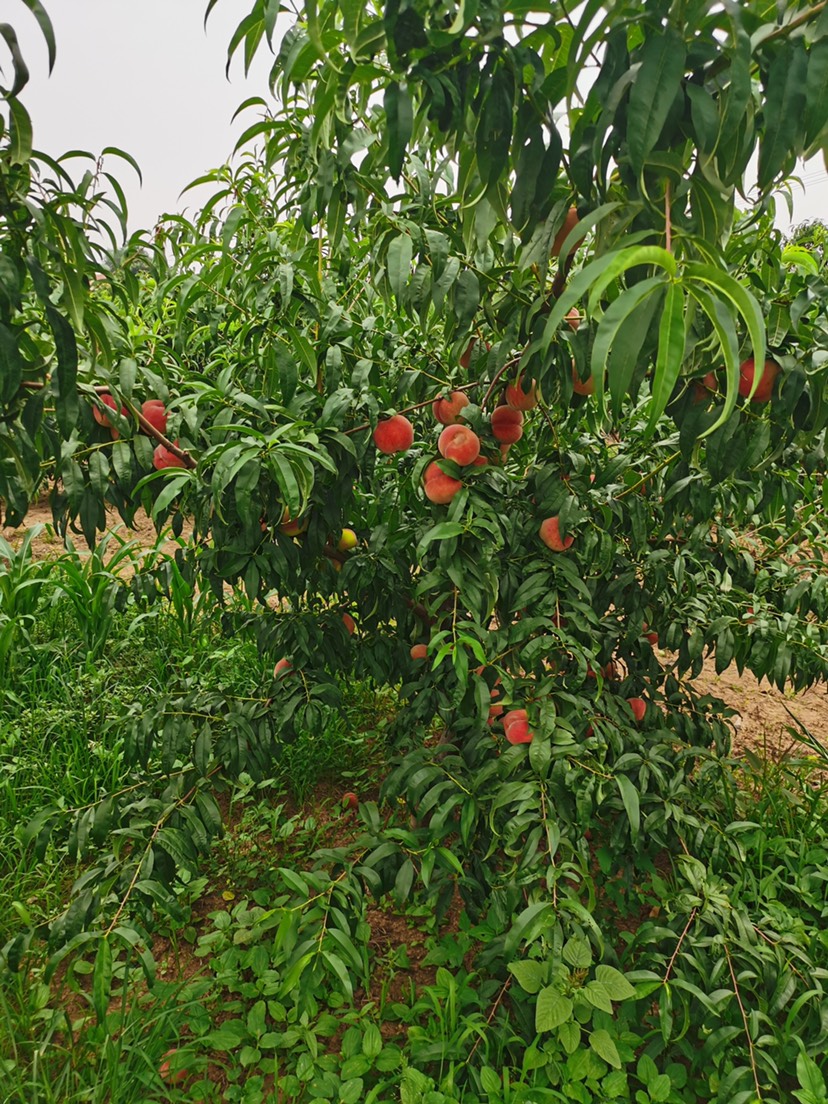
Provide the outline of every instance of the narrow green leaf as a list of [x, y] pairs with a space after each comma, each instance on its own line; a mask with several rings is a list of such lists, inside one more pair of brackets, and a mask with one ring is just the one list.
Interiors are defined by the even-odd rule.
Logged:
[[765, 189], [771, 184], [790, 156], [801, 150], [801, 139], [805, 118], [808, 57], [802, 40], [785, 42], [770, 66], [764, 106], [764, 132], [759, 149], [758, 182], [760, 188]]
[[673, 27], [668, 27], [663, 35], [653, 35], [647, 38], [641, 50], [641, 65], [630, 94], [627, 127], [627, 137], [630, 160], [637, 175], [642, 171], [645, 160], [656, 144], [681, 83], [684, 71], [686, 48], [683, 38]]
[[712, 266], [690, 261], [685, 268], [686, 283], [696, 279], [714, 288], [730, 301], [745, 321], [751, 340], [753, 356], [756, 364], [764, 364], [766, 351], [766, 338], [764, 320], [760, 306], [752, 294], [729, 274]]
[[45, 305], [45, 313], [54, 337], [57, 359], [57, 367], [52, 376], [52, 388], [54, 393], [57, 418], [62, 433], [68, 437], [77, 424], [79, 413], [79, 401], [77, 387], [78, 352], [74, 333], [68, 321], [49, 303]]
[[92, 1002], [99, 1025], [105, 1020], [111, 996], [112, 972], [112, 953], [111, 946], [108, 936], [103, 936], [99, 942], [93, 970], [92, 989]]
[[814, 43], [809, 50], [807, 75], [805, 88], [804, 147], [808, 148], [818, 137], [828, 122], [828, 36]]
[[397, 181], [400, 177], [407, 147], [412, 134], [413, 122], [413, 109], [410, 94], [406, 86], [398, 83], [392, 83], [387, 86], [384, 96], [384, 106], [388, 139], [388, 166], [391, 176]]
[[632, 781], [624, 774], [616, 775], [616, 780], [627, 815], [629, 822], [631, 839], [634, 844], [638, 840], [640, 829], [640, 812], [639, 795]]
[[478, 119], [476, 130], [476, 149], [479, 175], [484, 185], [488, 188], [501, 177], [507, 165], [512, 133], [513, 117], [514, 83], [508, 68], [500, 67], [492, 80]]
[[[664, 289], [667, 284], [663, 276], [656, 276], [634, 285], [623, 292], [613, 301], [604, 313], [596, 332], [591, 354], [591, 370], [594, 383], [596, 400], [599, 411], [603, 411], [605, 378], [610, 352], [619, 332], [631, 315], [637, 314], [639, 306], [651, 295]], [[620, 389], [617, 381], [610, 380], [610, 389], [614, 400]], [[636, 326], [635, 333], [640, 336], [642, 341], [647, 332], [640, 333], [640, 326]], [[626, 395], [629, 385], [628, 378], [622, 394]]]
[[11, 54], [14, 70], [14, 79], [7, 95], [10, 103], [15, 100], [27, 83], [29, 78], [29, 72], [22, 55], [16, 33], [8, 23], [0, 23], [0, 35], [5, 41]]
[[52, 21], [39, 0], [23, 0], [24, 4], [33, 14], [47, 44], [49, 67], [49, 73], [53, 70], [56, 58], [56, 41]]
[[679, 283], [671, 283], [668, 287], [659, 329], [659, 339], [658, 354], [652, 388], [652, 395], [646, 434], [652, 433], [669, 400], [679, 376], [684, 355], [687, 324], [685, 309], [686, 299], [684, 291]]
[[138, 177], [139, 182], [143, 184], [143, 176], [139, 164], [132, 155], [118, 147], [112, 146], [107, 146], [101, 152], [102, 155], [111, 155], [120, 158], [129, 164], [135, 171]]
[[[620, 326], [613, 341], [607, 364], [607, 379], [610, 391], [612, 416], [616, 418], [620, 417], [624, 402], [630, 393], [632, 381], [641, 364], [642, 349], [650, 334], [654, 316], [663, 302], [662, 292], [657, 291], [645, 298]], [[662, 281], [662, 291], [666, 290], [666, 282]]]
[[32, 153], [32, 126], [30, 116], [19, 100], [11, 96], [7, 101], [10, 113], [10, 124], [9, 128], [10, 136], [9, 156], [12, 164], [24, 164], [28, 162]]
[[398, 299], [402, 298], [403, 291], [409, 278], [413, 253], [413, 243], [410, 235], [404, 233], [399, 235], [389, 243], [386, 262], [389, 283], [393, 292]]
[[561, 296], [557, 299], [544, 327], [542, 336], [528, 348], [527, 356], [537, 351], [546, 354], [558, 328], [567, 313], [586, 293], [590, 292], [588, 309], [591, 314], [595, 313], [600, 297], [609, 284], [626, 270], [634, 266], [652, 264], [660, 266], [673, 278], [676, 274], [677, 268], [675, 258], [666, 250], [657, 246], [632, 246], [597, 258], [585, 266], [572, 278]]
[[729, 419], [737, 403], [740, 374], [740, 368], [735, 313], [732, 305], [727, 305], [716, 296], [712, 296], [705, 290], [689, 282], [686, 289], [697, 301], [710, 319], [719, 340], [726, 369], [726, 387], [725, 402], [721, 415], [701, 436], [702, 438], [710, 435]]

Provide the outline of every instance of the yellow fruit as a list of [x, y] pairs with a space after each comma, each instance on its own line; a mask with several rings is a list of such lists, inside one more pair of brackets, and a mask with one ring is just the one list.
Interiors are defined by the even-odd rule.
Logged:
[[344, 528], [336, 548], [340, 552], [349, 552], [357, 545], [358, 541], [356, 533], [351, 528]]

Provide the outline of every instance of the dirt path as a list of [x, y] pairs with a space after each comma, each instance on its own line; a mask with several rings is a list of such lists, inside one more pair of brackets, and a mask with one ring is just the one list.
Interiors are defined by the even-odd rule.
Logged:
[[[740, 676], [734, 666], [720, 675], [716, 675], [713, 661], [709, 659], [695, 684], [698, 689], [720, 698], [740, 714], [735, 720], [736, 732], [734, 751], [747, 747], [763, 755], [775, 758], [796, 744], [787, 728], [794, 725], [788, 709], [818, 738], [828, 746], [828, 685], [822, 684], [799, 693], [781, 692], [766, 682], [759, 682], [749, 671]], [[26, 518], [27, 526], [43, 525], [44, 529], [33, 541], [32, 547], [35, 557], [44, 559], [59, 556], [63, 549], [61, 540], [53, 533], [51, 509], [44, 503], [33, 506]], [[124, 539], [137, 540], [141, 549], [151, 549], [156, 545], [157, 536], [153, 522], [143, 511], [139, 509], [134, 530], [129, 530], [116, 514], [112, 513], [112, 528]], [[4, 528], [0, 533], [13, 547], [19, 547], [26, 530]], [[78, 550], [89, 550], [82, 534], [73, 534], [72, 538]], [[173, 552], [178, 544], [171, 539], [162, 543], [164, 552]]]

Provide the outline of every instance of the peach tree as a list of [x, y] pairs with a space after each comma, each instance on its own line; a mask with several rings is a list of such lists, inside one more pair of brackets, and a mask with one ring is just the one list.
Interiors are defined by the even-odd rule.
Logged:
[[[705, 658], [799, 688], [826, 676], [828, 591], [818, 555], [824, 536], [826, 280], [820, 253], [785, 241], [773, 225], [776, 195], [802, 158], [824, 151], [828, 122], [828, 21], [823, 4], [587, 3], [576, 12], [511, 3], [309, 4], [277, 42], [278, 4], [258, 0], [233, 36], [229, 57], [273, 47], [272, 102], [254, 98], [235, 164], [204, 175], [214, 192], [194, 220], [170, 215], [149, 234], [106, 238], [107, 208], [123, 226], [123, 192], [101, 160], [78, 182], [62, 162], [32, 152], [30, 122], [19, 98], [27, 76], [13, 30], [4, 30], [15, 80], [4, 92], [0, 338], [3, 354], [0, 489], [6, 520], [16, 524], [48, 480], [56, 523], [95, 539], [110, 505], [129, 523], [139, 506], [190, 539], [176, 569], [217, 597], [226, 631], [253, 633], [273, 673], [257, 702], [239, 702], [183, 684], [129, 718], [126, 755], [153, 794], [154, 827], [139, 864], [95, 857], [112, 830], [135, 840], [149, 800], [132, 788], [77, 816], [46, 809], [29, 830], [38, 847], [64, 837], [92, 862], [50, 938], [57, 949], [128, 906], [145, 923], [155, 906], [174, 908], [174, 885], [219, 828], [209, 789], [219, 774], [266, 779], [285, 739], [320, 728], [352, 679], [395, 688], [400, 704], [388, 738], [399, 758], [383, 788], [412, 812], [410, 831], [389, 835], [371, 813], [353, 876], [365, 893], [428, 894], [441, 914], [458, 891], [470, 916], [491, 926], [490, 968], [496, 976], [519, 946], [559, 948], [564, 933], [607, 950], [580, 892], [590, 879], [590, 834], [607, 879], [680, 844], [724, 867], [740, 858], [738, 837], [711, 838], [706, 801], [730, 733], [725, 706], [693, 689]], [[513, 1021], [520, 1037], [559, 1029], [566, 1053], [580, 1023], [540, 953]], [[617, 1067], [619, 1041], [604, 1006], [589, 1038], [596, 1063]], [[168, 568], [133, 582], [136, 601], [160, 600], [170, 584]], [[664, 1016], [663, 1050], [694, 1061]], [[806, 1002], [799, 1033], [824, 1031]], [[48, 16], [29, 2], [50, 42]]]

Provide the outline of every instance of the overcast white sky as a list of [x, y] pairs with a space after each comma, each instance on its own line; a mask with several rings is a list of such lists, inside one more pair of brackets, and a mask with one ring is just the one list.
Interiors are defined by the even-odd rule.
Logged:
[[[249, 10], [248, 0], [219, 0], [204, 31], [203, 20], [207, 0], [44, 0], [56, 29], [58, 62], [49, 78], [46, 50], [33, 18], [20, 0], [0, 0], [0, 22], [10, 22], [18, 32], [32, 79], [22, 96], [33, 119], [35, 146], [54, 156], [73, 148], [97, 152], [111, 144], [132, 153], [142, 168], [144, 183], [141, 189], [131, 169], [116, 160], [108, 166], [125, 186], [129, 200], [131, 228], [150, 227], [161, 213], [197, 203], [196, 194], [178, 199], [181, 189], [199, 174], [226, 161], [239, 134], [256, 117], [251, 112], [231, 126], [233, 111], [246, 97], [257, 94], [267, 97], [267, 76], [272, 58], [263, 46], [248, 79], [244, 78], [240, 57], [234, 60], [229, 83], [225, 78], [226, 48], [236, 24]], [[828, 218], [828, 175], [819, 156], [802, 168], [806, 191], [795, 185], [794, 224], [815, 217]], [[790, 224], [784, 204], [780, 202], [778, 224], [784, 229]]]

